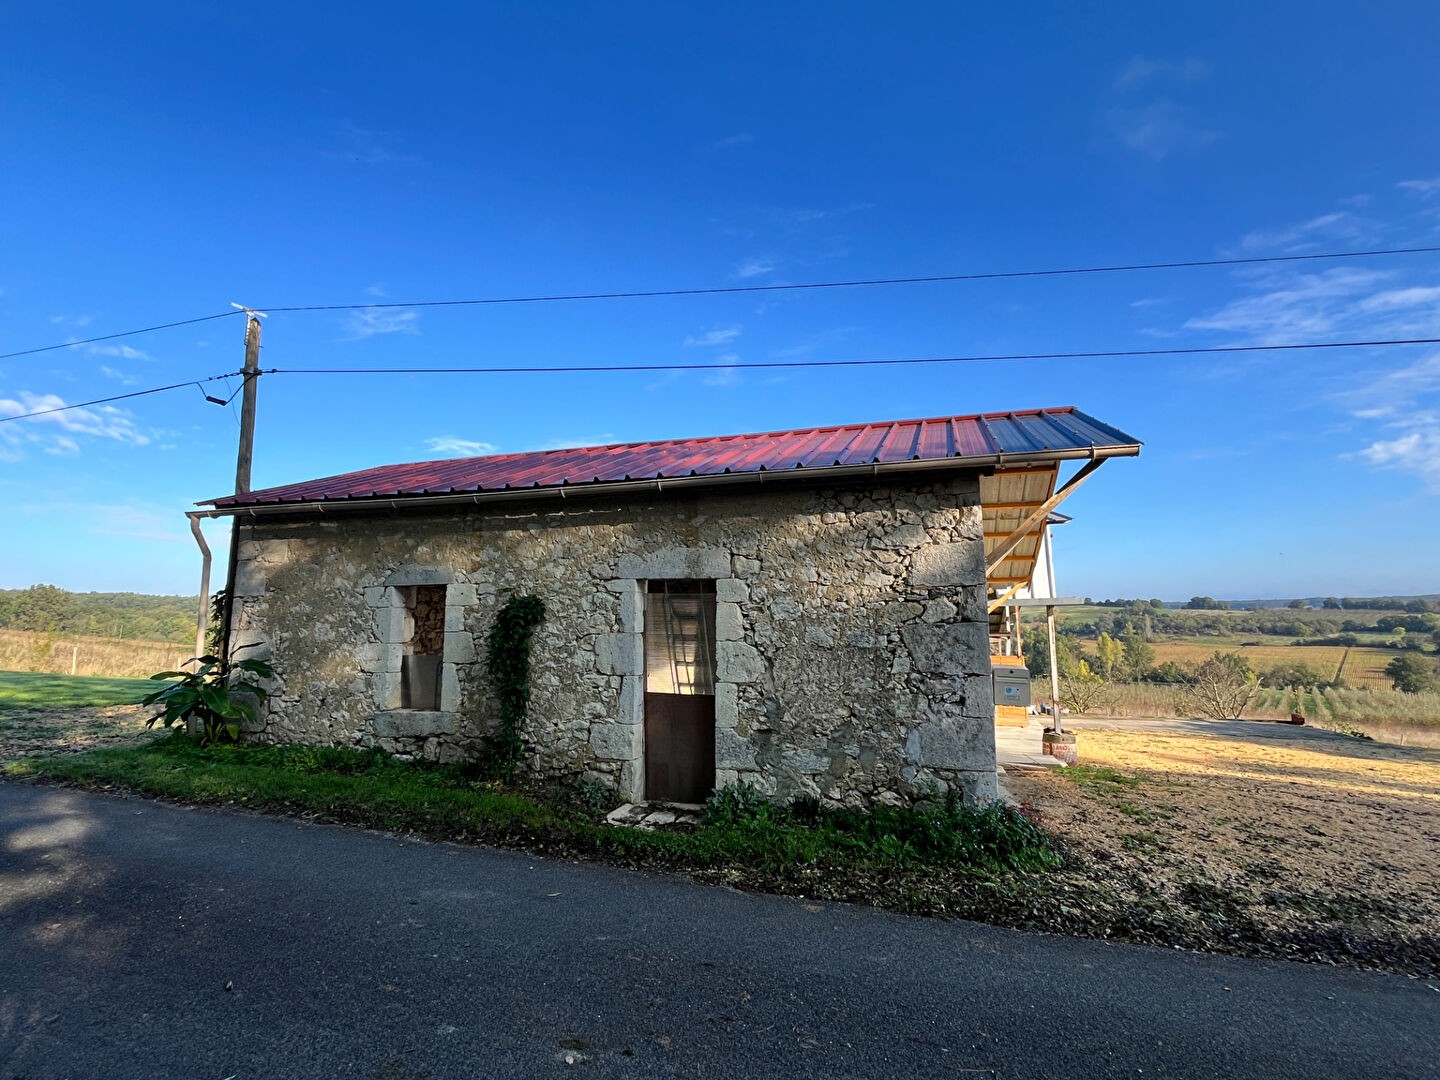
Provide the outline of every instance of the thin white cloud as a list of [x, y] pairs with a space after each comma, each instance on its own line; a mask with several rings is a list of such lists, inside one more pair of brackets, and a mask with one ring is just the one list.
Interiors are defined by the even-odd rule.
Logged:
[[1433, 424], [1393, 439], [1376, 441], [1359, 451], [1356, 455], [1377, 468], [1396, 470], [1412, 474], [1420, 478], [1431, 493], [1440, 495], [1440, 424]]
[[496, 452], [497, 447], [487, 442], [463, 439], [447, 435], [427, 439], [425, 444], [431, 452], [460, 458], [486, 456]]
[[419, 313], [409, 309], [372, 309], [359, 309], [350, 313], [346, 320], [347, 340], [359, 340], [374, 336], [398, 333], [416, 335], [420, 333], [418, 325]]
[[[702, 381], [704, 385], [717, 388], [733, 387], [741, 381], [741, 374], [736, 366], [728, 366], [704, 375]], [[715, 360], [716, 365], [737, 365], [740, 361], [740, 357], [736, 354], [723, 354]]]
[[1241, 248], [1247, 253], [1256, 253], [1278, 251], [1289, 254], [1302, 252], [1337, 243], [1363, 243], [1376, 240], [1383, 230], [1379, 223], [1344, 211], [1336, 211], [1317, 216], [1302, 222], [1274, 229], [1253, 231], [1241, 239]]
[[833, 350], [845, 344], [855, 333], [857, 327], [841, 326], [813, 333], [794, 345], [772, 350], [768, 354], [771, 359], [782, 360], [794, 359], [809, 356], [822, 349]]
[[1362, 408], [1372, 416], [1394, 416], [1415, 406], [1432, 394], [1440, 394], [1440, 351], [1426, 356], [1402, 368], [1369, 376], [1346, 397], [1358, 407], [1354, 414], [1360, 417]]
[[422, 159], [399, 150], [400, 138], [389, 132], [352, 125], [346, 125], [337, 133], [335, 149], [323, 151], [323, 156], [332, 159], [373, 166], [390, 165], [413, 165], [422, 164]]
[[1129, 61], [1115, 80], [1115, 89], [1122, 91], [1132, 90], [1155, 79], [1188, 82], [1193, 82], [1203, 78], [1208, 74], [1208, 65], [1196, 58], [1188, 58], [1180, 62], [1155, 60], [1141, 56], [1136, 56]]
[[1414, 287], [1384, 291], [1363, 299], [1357, 306], [1360, 311], [1368, 313], [1373, 312], [1401, 310], [1435, 304], [1440, 305], [1440, 285], [1430, 287]]
[[778, 261], [770, 256], [762, 256], [748, 259], [739, 264], [733, 272], [733, 276], [743, 279], [747, 279], [772, 273], [778, 267]]
[[[47, 413], [0, 425], [0, 460], [15, 461], [22, 459], [27, 449], [38, 449], [47, 453], [69, 457], [80, 452], [80, 438], [104, 439], [135, 446], [144, 446], [151, 442], [150, 436], [140, 431], [125, 411], [112, 406], [94, 406]], [[15, 398], [0, 398], [0, 417], [16, 417], [33, 412], [63, 408], [67, 403], [60, 395], [21, 391]]]
[[363, 292], [367, 295], [377, 299], [387, 299], [389, 294], [383, 285], [377, 283], [368, 286], [364, 288]]
[[126, 386], [135, 385], [139, 382], [139, 379], [128, 374], [105, 365], [101, 365], [99, 370], [101, 374], [108, 378], [115, 380]]
[[137, 360], [154, 363], [157, 359], [147, 352], [125, 345], [91, 345], [86, 348], [86, 355], [109, 357], [130, 360]]
[[727, 327], [714, 329], [701, 334], [685, 338], [684, 345], [695, 347], [708, 347], [724, 345], [734, 341], [742, 334], [742, 328], [739, 324]]
[[1319, 339], [1353, 319], [1354, 310], [1375, 287], [1389, 276], [1385, 272], [1342, 268], [1334, 268], [1318, 273], [1304, 274], [1290, 273], [1262, 275], [1254, 279], [1253, 286], [1263, 291], [1231, 302], [1211, 314], [1188, 319], [1184, 329], [1220, 331], [1241, 335], [1255, 343], [1268, 344]]
[[1422, 179], [1399, 181], [1396, 186], [1401, 189], [1412, 191], [1426, 198], [1440, 193], [1440, 176], [1429, 179]]
[[1140, 107], [1118, 107], [1110, 110], [1106, 118], [1112, 133], [1123, 145], [1156, 161], [1178, 154], [1197, 151], [1213, 143], [1220, 137], [1220, 133], [1201, 124], [1189, 109], [1169, 99], [1161, 99]]
[[1376, 468], [1404, 472], [1418, 477], [1432, 493], [1440, 495], [1440, 352], [1428, 355], [1402, 368], [1372, 376], [1344, 396], [1351, 404], [1351, 414], [1357, 419], [1380, 425], [1380, 430], [1368, 445], [1352, 453], [1342, 454], [1341, 458], [1362, 460]]
[[52, 325], [73, 327], [78, 329], [82, 329], [89, 326], [93, 321], [91, 315], [68, 316], [61, 315], [50, 317], [49, 321]]
[[753, 134], [741, 132], [720, 139], [712, 143], [707, 149], [711, 152], [716, 152], [730, 149], [754, 142]]
[[826, 208], [808, 208], [777, 210], [772, 213], [782, 225], [799, 226], [840, 218], [874, 208], [874, 204], [869, 202], [859, 202], [840, 207]]

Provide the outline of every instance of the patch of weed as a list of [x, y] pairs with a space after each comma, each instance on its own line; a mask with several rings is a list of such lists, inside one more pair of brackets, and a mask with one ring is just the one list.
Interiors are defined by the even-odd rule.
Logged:
[[1141, 854], [1157, 852], [1164, 849], [1165, 845], [1157, 833], [1145, 831], [1120, 834], [1119, 838], [1123, 847], [1128, 851]]
[[1058, 775], [1092, 794], [1111, 795], [1139, 787], [1142, 782], [1140, 777], [1134, 776], [1109, 767], [1078, 764], [1058, 771]]

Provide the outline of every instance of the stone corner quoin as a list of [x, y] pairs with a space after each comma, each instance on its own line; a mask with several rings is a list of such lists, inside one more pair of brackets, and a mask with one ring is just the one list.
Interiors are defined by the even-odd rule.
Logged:
[[[742, 493], [668, 494], [524, 505], [240, 521], [232, 643], [257, 644], [278, 670], [275, 692], [247, 737], [262, 741], [371, 747], [437, 762], [461, 761], [484, 753], [498, 719], [485, 661], [486, 639], [500, 605], [511, 595], [535, 594], [544, 601], [548, 617], [535, 630], [523, 767], [532, 777], [600, 779], [626, 798], [645, 797], [645, 596], [652, 583], [707, 582], [714, 595], [715, 785], [742, 781], [779, 800], [807, 797], [850, 806], [896, 805], [955, 788], [969, 803], [997, 797], [984, 557], [977, 477], [954, 474], [920, 483], [807, 488], [789, 485]], [[422, 707], [408, 707], [404, 695], [424, 685]]]

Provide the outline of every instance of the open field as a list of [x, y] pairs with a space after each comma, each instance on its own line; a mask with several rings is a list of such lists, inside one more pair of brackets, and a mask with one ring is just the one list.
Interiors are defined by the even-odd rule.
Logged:
[[[1379, 740], [1406, 745], [1440, 746], [1440, 693], [1407, 694], [1392, 690], [1331, 690], [1302, 692], [1298, 709], [1311, 723], [1345, 732], [1358, 732]], [[1181, 718], [1194, 715], [1182, 706], [1180, 687], [1149, 683], [1114, 683], [1106, 702], [1091, 710], [1090, 716]], [[1287, 719], [1297, 703], [1291, 688], [1261, 688], [1243, 715], [1251, 719]]]
[[1223, 936], [1285, 942], [1298, 958], [1346, 951], [1359, 961], [1428, 956], [1432, 965], [1440, 959], [1440, 866], [1433, 856], [1440, 844], [1440, 750], [1397, 747], [1327, 735], [1302, 743], [1266, 737], [1269, 725], [1256, 724], [1254, 738], [1124, 731], [1081, 731], [1079, 768], [1012, 776], [1007, 784], [1102, 882], [1107, 902], [1139, 914], [1158, 909]]
[[153, 711], [133, 704], [159, 685], [149, 680], [59, 676], [46, 674], [0, 671], [0, 760], [47, 754], [72, 754], [98, 748], [134, 745], [154, 736], [145, 726], [145, 718]]
[[164, 685], [145, 679], [74, 676], [0, 670], [0, 710], [19, 708], [70, 708], [82, 706], [101, 706], [134, 704], [147, 694]]
[[117, 677], [146, 677], [158, 671], [176, 669], [193, 654], [193, 641], [189, 645], [161, 642], [39, 633], [15, 630], [0, 630], [0, 670]]
[[[1202, 662], [1218, 650], [1239, 653], [1255, 671], [1262, 672], [1281, 665], [1299, 663], [1315, 670], [1327, 680], [1342, 678], [1350, 686], [1389, 690], [1391, 681], [1384, 671], [1386, 665], [1399, 654], [1393, 650], [1368, 646], [1311, 646], [1272, 644], [1224, 644], [1212, 639], [1198, 639], [1193, 641], [1160, 641], [1152, 643], [1156, 663], [1176, 662], [1184, 666], [1192, 666]], [[1085, 647], [1094, 650], [1094, 639], [1086, 639]]]

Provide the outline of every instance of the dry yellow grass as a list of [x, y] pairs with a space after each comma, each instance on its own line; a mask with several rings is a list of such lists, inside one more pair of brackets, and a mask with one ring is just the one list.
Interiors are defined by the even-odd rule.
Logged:
[[175, 669], [190, 656], [193, 648], [171, 643], [37, 633], [0, 629], [0, 670], [122, 677], [146, 677], [158, 671]]

